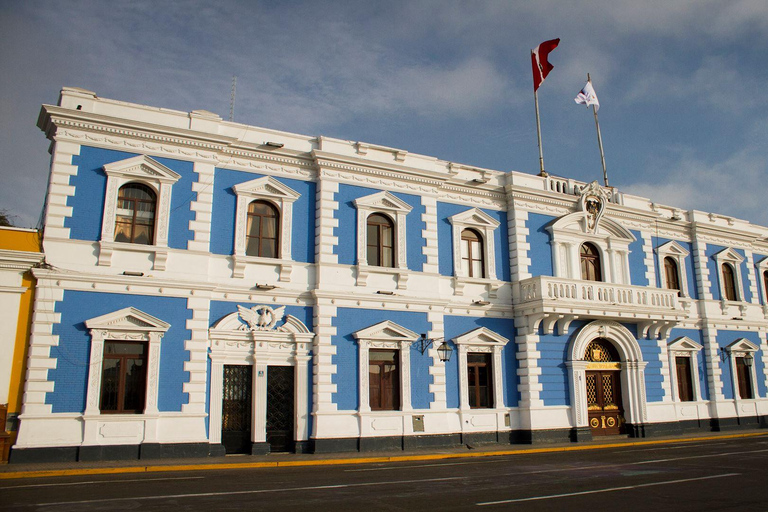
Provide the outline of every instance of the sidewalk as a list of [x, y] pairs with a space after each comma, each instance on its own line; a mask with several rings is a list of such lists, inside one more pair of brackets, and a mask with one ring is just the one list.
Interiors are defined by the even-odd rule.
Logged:
[[768, 437], [768, 430], [757, 429], [734, 432], [711, 432], [652, 438], [630, 438], [622, 436], [599, 439], [587, 442], [527, 445], [491, 444], [398, 452], [400, 451], [326, 454], [303, 454], [281, 453], [255, 456], [239, 455], [199, 458], [107, 461], [0, 465], [0, 480], [10, 479], [84, 475], [234, 469], [360, 464], [433, 460], [531, 454], [627, 447], [715, 441], [726, 439], [757, 437]]

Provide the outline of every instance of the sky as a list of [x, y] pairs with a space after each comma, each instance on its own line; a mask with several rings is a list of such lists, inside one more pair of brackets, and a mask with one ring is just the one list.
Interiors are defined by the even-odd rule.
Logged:
[[9, 212], [17, 226], [36, 227], [42, 210], [49, 171], [49, 142], [35, 124], [42, 104], [56, 104], [61, 87], [82, 87], [101, 97], [184, 111], [204, 109], [229, 119], [232, 76], [237, 76], [234, 121], [311, 136], [324, 136], [388, 146], [469, 166], [537, 174], [539, 169], [530, 51], [546, 39], [562, 39], [548, 59], [555, 67], [538, 90], [545, 166], [550, 174], [584, 181], [603, 180], [594, 119], [590, 109], [573, 101], [590, 74], [600, 103], [599, 118], [610, 185], [657, 203], [729, 215], [768, 226], [766, 183], [768, 176], [768, 0], [458, 1], [442, 0], [332, 1], [76, 1], [0, 0], [0, 209]]

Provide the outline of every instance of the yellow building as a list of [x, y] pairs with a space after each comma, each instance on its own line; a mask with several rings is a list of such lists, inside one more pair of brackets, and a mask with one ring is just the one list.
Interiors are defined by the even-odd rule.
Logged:
[[40, 237], [36, 230], [11, 227], [0, 227], [0, 355], [0, 435], [0, 460], [7, 462], [10, 446], [14, 443], [18, 426], [17, 418], [21, 411], [24, 376], [26, 372], [27, 350], [32, 318], [32, 308], [34, 300], [35, 281], [30, 269], [43, 261], [40, 245]]

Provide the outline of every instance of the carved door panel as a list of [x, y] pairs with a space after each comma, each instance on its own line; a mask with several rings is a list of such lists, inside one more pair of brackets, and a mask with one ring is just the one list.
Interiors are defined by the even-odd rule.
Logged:
[[251, 431], [252, 403], [252, 365], [225, 365], [223, 373], [222, 431], [222, 443], [227, 454], [234, 453], [251, 453], [252, 440]]
[[292, 451], [294, 447], [294, 366], [269, 366], [267, 372], [267, 415], [266, 438], [272, 452]]
[[586, 371], [586, 390], [589, 424], [594, 436], [622, 434], [624, 431], [624, 420], [621, 400], [620, 371]]

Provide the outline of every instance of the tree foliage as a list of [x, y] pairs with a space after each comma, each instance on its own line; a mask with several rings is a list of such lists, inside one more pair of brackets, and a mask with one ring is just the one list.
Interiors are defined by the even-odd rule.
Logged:
[[4, 209], [0, 209], [0, 226], [4, 226], [9, 227], [14, 225], [12, 221], [13, 216], [6, 210]]

